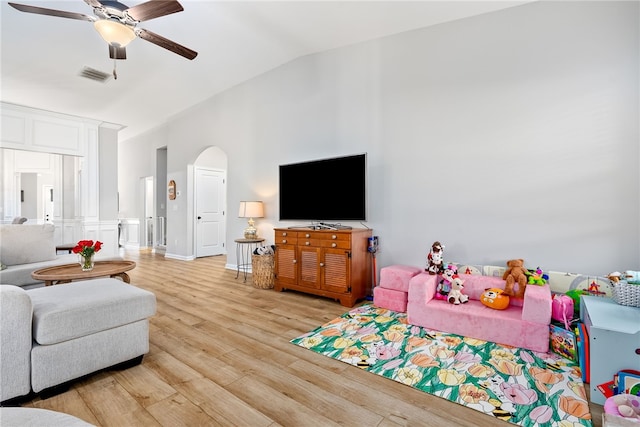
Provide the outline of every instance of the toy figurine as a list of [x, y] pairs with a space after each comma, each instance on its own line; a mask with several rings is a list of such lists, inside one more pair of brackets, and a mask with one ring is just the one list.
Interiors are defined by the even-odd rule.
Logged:
[[454, 264], [450, 264], [442, 271], [442, 279], [439, 281], [435, 297], [437, 299], [447, 300], [451, 287], [453, 279], [458, 277], [457, 272], [457, 268]]
[[469, 302], [469, 297], [461, 292], [464, 287], [464, 281], [459, 278], [460, 277], [455, 277], [451, 283], [451, 289], [448, 295], [448, 302], [455, 305], [463, 304]]
[[425, 270], [431, 275], [438, 274], [443, 272], [443, 252], [444, 246], [439, 241], [435, 241], [432, 245], [431, 249], [427, 257], [427, 267]]

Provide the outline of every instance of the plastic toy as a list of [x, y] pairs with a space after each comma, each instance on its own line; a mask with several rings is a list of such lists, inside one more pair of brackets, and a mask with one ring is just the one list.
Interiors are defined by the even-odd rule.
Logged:
[[543, 273], [542, 269], [539, 267], [537, 267], [536, 270], [528, 270], [527, 274], [528, 278], [527, 283], [529, 284], [542, 286], [547, 283], [549, 276]]

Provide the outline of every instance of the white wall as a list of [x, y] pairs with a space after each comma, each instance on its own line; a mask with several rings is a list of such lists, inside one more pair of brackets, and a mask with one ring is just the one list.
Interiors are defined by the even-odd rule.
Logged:
[[[153, 174], [153, 152], [159, 146], [168, 146], [168, 179], [175, 179], [179, 187], [189, 182], [188, 167], [206, 146], [217, 146], [228, 155], [228, 207], [252, 198], [265, 200], [267, 217], [258, 221], [259, 233], [273, 239], [272, 227], [292, 225], [278, 222], [277, 176], [279, 164], [367, 151], [369, 168], [369, 225], [380, 238], [379, 267], [396, 263], [422, 265], [431, 242], [438, 239], [445, 244], [445, 261], [502, 265], [510, 258], [524, 258], [528, 267], [603, 275], [612, 270], [640, 269], [640, 152], [639, 109], [640, 17], [639, 2], [537, 2], [514, 8], [300, 58], [212, 98], [180, 114], [156, 130], [119, 144], [119, 190], [121, 194], [121, 215], [139, 216], [135, 192], [138, 177]], [[168, 252], [188, 257], [193, 254], [188, 211], [193, 202], [184, 192], [168, 210], [168, 229], [179, 241], [168, 235]], [[229, 216], [227, 245], [243, 232], [245, 221]]]
[[117, 141], [117, 130], [109, 127], [101, 127], [99, 130], [99, 159], [101, 165], [110, 165], [105, 167], [100, 167], [99, 174], [99, 189], [100, 193], [99, 210], [99, 216], [101, 221], [110, 220], [117, 220], [117, 214], [118, 210], [117, 203], [118, 182], [117, 165], [118, 160], [117, 151], [118, 146]]

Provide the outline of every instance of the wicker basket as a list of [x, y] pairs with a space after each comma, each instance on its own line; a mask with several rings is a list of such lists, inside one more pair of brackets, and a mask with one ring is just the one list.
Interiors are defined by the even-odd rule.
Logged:
[[254, 287], [262, 289], [270, 289], [274, 287], [274, 257], [272, 254], [260, 255], [254, 255], [252, 257], [252, 282]]
[[630, 284], [624, 281], [620, 281], [620, 282], [612, 284], [613, 291], [612, 295], [615, 302], [621, 305], [636, 307], [640, 307], [640, 284]]

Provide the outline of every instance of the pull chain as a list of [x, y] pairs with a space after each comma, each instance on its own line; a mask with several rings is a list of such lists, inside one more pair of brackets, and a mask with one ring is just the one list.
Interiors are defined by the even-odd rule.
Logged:
[[113, 74], [114, 80], [117, 80], [116, 65], [116, 59], [114, 58], [113, 70]]

